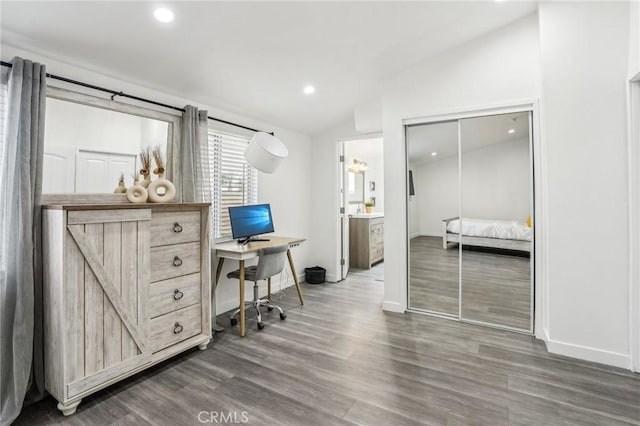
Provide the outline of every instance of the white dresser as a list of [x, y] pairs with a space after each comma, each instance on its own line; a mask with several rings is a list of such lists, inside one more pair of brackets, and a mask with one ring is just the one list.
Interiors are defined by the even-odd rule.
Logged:
[[210, 253], [208, 237], [209, 227], [209, 203], [168, 203], [164, 204], [69, 204], [47, 205], [43, 207], [44, 299], [45, 345], [45, 382], [47, 390], [59, 401], [58, 408], [66, 415], [74, 413], [82, 398], [107, 386], [179, 353], [196, 346], [204, 350], [211, 339]]

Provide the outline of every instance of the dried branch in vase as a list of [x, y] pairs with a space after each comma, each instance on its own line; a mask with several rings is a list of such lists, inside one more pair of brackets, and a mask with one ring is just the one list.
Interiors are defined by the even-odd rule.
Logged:
[[139, 155], [141, 163], [142, 168], [139, 173], [146, 177], [149, 175], [150, 171], [151, 163], [151, 156], [150, 149], [151, 148], [147, 147], [141, 150]]
[[143, 177], [141, 185], [146, 188], [150, 185], [151, 181], [150, 171], [151, 169], [151, 154], [150, 149], [151, 148], [147, 147], [142, 149], [140, 153], [140, 159], [142, 167], [140, 173]]
[[164, 160], [162, 155], [162, 151], [160, 146], [155, 146], [152, 151], [153, 155], [156, 165], [156, 169], [154, 169], [154, 174], [159, 175], [163, 175], [165, 170]]

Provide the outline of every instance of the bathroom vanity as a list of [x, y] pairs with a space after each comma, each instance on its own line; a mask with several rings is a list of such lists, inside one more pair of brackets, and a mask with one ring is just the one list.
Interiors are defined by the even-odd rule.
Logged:
[[373, 265], [384, 260], [384, 213], [367, 213], [350, 215], [349, 220], [349, 246], [350, 266], [356, 268], [369, 269]]

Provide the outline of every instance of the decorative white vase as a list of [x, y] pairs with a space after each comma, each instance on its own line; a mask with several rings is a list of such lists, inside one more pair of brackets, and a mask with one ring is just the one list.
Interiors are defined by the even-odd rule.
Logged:
[[143, 180], [139, 184], [145, 188], [147, 188], [150, 186], [151, 182], [151, 178], [150, 174], [145, 174]]
[[147, 202], [148, 198], [148, 190], [136, 181], [133, 186], [130, 187], [126, 192], [126, 196], [128, 200], [132, 203], [143, 203]]
[[[159, 203], [172, 201], [176, 195], [176, 191], [175, 187], [172, 182], [164, 178], [164, 174], [160, 173], [155, 181], [151, 182], [148, 188], [148, 197], [150, 202]], [[159, 193], [158, 190], [162, 188], [164, 189], [164, 193]]]
[[124, 180], [124, 177], [121, 177], [119, 181], [119, 183], [117, 187], [115, 188], [114, 193], [126, 193], [127, 191]]

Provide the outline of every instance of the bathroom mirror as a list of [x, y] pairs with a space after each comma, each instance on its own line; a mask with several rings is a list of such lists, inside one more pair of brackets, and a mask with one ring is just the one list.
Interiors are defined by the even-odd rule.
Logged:
[[348, 198], [349, 204], [361, 204], [365, 202], [364, 197], [365, 174], [363, 171], [357, 172], [349, 171], [348, 174], [347, 191], [348, 189]]
[[47, 94], [43, 174], [43, 193], [112, 193], [117, 186], [120, 176], [124, 175], [126, 187], [133, 183], [133, 175], [138, 173], [141, 167], [138, 156], [140, 150], [146, 147], [160, 146], [166, 158], [180, 125], [181, 117], [119, 102], [54, 87], [48, 87]]

